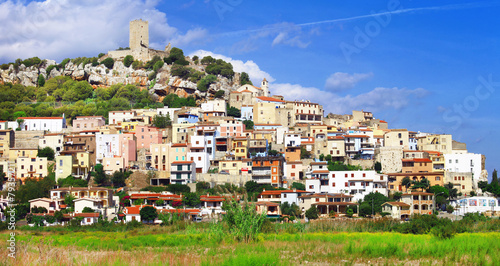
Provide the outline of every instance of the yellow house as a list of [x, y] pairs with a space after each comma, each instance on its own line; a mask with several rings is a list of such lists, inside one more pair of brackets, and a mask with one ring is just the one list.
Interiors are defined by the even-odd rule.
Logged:
[[138, 121], [130, 121], [128, 122], [122, 122], [122, 130], [130, 132], [135, 132], [135, 130], [137, 126], [139, 123]]
[[75, 154], [75, 158], [73, 159], [72, 172], [73, 176], [78, 178], [82, 178], [87, 176], [87, 175], [90, 171], [90, 156], [89, 152], [79, 152]]
[[246, 163], [244, 165], [243, 163], [241, 160], [225, 160], [219, 162], [219, 171], [223, 171], [227, 172], [232, 175], [239, 175], [243, 165], [246, 167]]
[[268, 141], [268, 143], [275, 143], [276, 141], [276, 130], [270, 129], [260, 129], [258, 130], [253, 130], [252, 133], [252, 139], [264, 139]]
[[15, 160], [20, 157], [34, 158], [37, 157], [38, 151], [38, 149], [36, 148], [31, 148], [15, 149], [13, 148], [9, 150], [9, 160]]
[[55, 163], [56, 161], [55, 168], [55, 174], [56, 182], [61, 178], [65, 178], [70, 175], [72, 174], [72, 172], [73, 156], [69, 155], [60, 155], [55, 157]]
[[235, 158], [238, 160], [245, 159], [247, 158], [248, 148], [248, 139], [245, 137], [237, 137], [235, 138], [234, 138], [232, 143], [233, 147], [232, 147], [234, 152]]

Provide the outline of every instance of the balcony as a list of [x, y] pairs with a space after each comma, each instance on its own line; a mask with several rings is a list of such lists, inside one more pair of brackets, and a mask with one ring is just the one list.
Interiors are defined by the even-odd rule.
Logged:
[[252, 180], [259, 184], [271, 184], [272, 182], [271, 178], [267, 177], [258, 177], [254, 176], [253, 175]]
[[253, 170], [252, 173], [253, 176], [270, 176], [271, 174], [271, 170]]
[[401, 210], [401, 215], [410, 215], [410, 210]]

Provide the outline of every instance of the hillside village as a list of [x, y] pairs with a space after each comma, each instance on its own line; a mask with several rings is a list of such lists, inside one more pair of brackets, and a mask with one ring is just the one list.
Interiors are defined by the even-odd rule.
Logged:
[[[95, 223], [99, 219], [141, 221], [141, 209], [152, 206], [160, 213], [179, 212], [194, 220], [212, 218], [224, 213], [223, 206], [228, 199], [255, 201], [257, 210], [271, 218], [291, 216], [289, 208], [285, 211], [283, 206], [295, 206], [294, 215], [303, 218], [312, 207], [320, 217], [376, 215], [373, 206], [363, 207], [367, 196], [379, 193], [388, 199], [379, 207], [378, 213], [404, 220], [415, 214], [431, 214], [435, 210], [453, 206], [451, 212], [460, 215], [469, 212], [488, 212], [492, 215], [500, 210], [500, 201], [495, 193], [487, 192], [488, 174], [485, 168], [485, 156], [468, 150], [466, 144], [455, 141], [452, 135], [395, 128], [366, 110], [355, 110], [350, 114], [328, 114], [320, 104], [303, 99], [289, 99], [273, 94], [265, 78], [255, 87], [245, 73], [236, 73], [224, 62], [210, 58], [186, 58], [180, 49], [167, 46], [163, 52], [149, 48], [148, 23], [141, 20], [130, 23], [130, 48], [110, 52], [95, 59], [98, 64], [68, 61], [58, 69], [56, 62], [45, 60], [34, 66], [8, 64], [0, 73], [2, 85], [42, 86], [39, 81], [60, 80], [74, 82], [86, 82], [90, 94], [115, 86], [136, 86], [137, 93], [148, 92], [143, 105], [97, 112], [87, 115], [76, 112], [64, 112], [59, 115], [13, 117], [14, 109], [6, 113], [10, 120], [0, 121], [0, 167], [5, 175], [4, 192], [12, 182], [18, 187], [49, 177], [55, 180], [46, 193], [18, 204], [29, 204], [29, 214], [36, 216], [52, 216], [61, 212], [63, 223], [78, 218], [82, 225]], [[6, 194], [0, 200], [3, 212], [14, 199]], [[136, 66], [149, 63], [154, 66], [148, 69]], [[99, 62], [113, 61], [111, 68]], [[44, 98], [55, 97], [47, 92]]]

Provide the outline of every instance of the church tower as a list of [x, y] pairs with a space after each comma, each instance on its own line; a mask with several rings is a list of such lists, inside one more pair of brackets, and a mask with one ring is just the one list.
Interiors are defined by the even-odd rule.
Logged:
[[269, 97], [270, 96], [270, 92], [268, 86], [268, 81], [264, 78], [261, 85], [261, 89], [263, 90], [264, 94], [265, 97]]
[[141, 19], [139, 20], [135, 20], [130, 22], [130, 33], [129, 46], [131, 50], [139, 50], [143, 48], [148, 48], [149, 46], [149, 36], [148, 21], [144, 21]]

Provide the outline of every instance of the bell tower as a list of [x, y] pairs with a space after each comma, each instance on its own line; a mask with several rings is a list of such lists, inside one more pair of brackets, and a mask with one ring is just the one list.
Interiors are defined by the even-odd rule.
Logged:
[[141, 19], [137, 20], [135, 20], [130, 22], [130, 33], [129, 46], [131, 50], [139, 50], [143, 48], [148, 48], [149, 46], [149, 36], [148, 21], [144, 21]]

